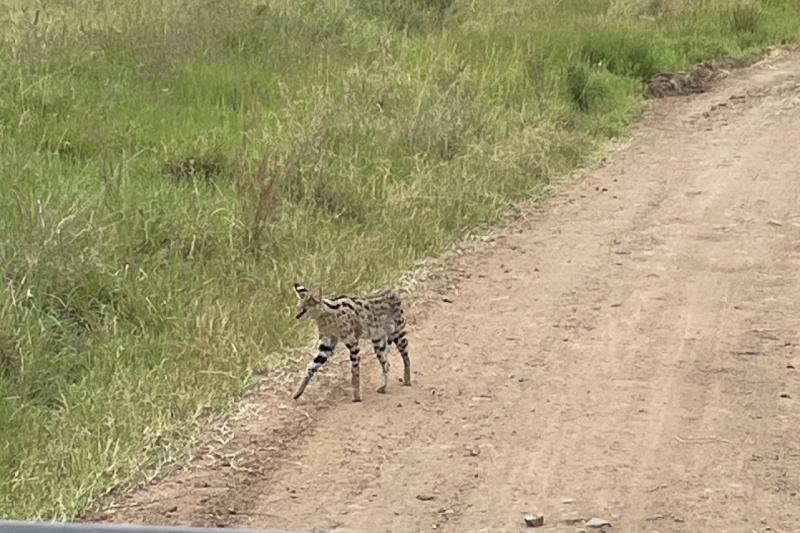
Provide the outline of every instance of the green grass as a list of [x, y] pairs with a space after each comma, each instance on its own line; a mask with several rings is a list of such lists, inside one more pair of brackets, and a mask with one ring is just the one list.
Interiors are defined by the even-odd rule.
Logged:
[[575, 168], [611, 137], [621, 134], [640, 111], [642, 82], [652, 74], [722, 55], [741, 55], [765, 45], [796, 41], [800, 27], [797, 0], [755, 2], [622, 0], [588, 1], [341, 0], [177, 1], [2, 1], [0, 24], [0, 260], [0, 518], [71, 518], [111, 487], [136, 481], [143, 470], [165, 462], [200, 430], [211, 415], [223, 413], [259, 372], [269, 372], [312, 333], [291, 319], [291, 283], [296, 280], [335, 291], [364, 290], [391, 283], [423, 257], [439, 252], [468, 231], [494, 222], [514, 203], [538, 194], [551, 178]]

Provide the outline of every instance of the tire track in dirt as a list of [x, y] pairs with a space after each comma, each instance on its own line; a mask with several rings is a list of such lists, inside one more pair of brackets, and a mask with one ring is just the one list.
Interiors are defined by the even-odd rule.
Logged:
[[374, 394], [379, 372], [376, 361], [366, 360], [365, 402], [350, 404], [343, 356], [297, 405], [288, 401], [288, 390], [256, 395], [259, 413], [237, 424], [226, 456], [196, 462], [157, 483], [134, 493], [96, 519], [153, 523], [262, 527], [346, 527], [366, 532], [459, 531], [518, 531], [525, 511], [543, 512], [546, 531], [576, 531], [581, 517], [600, 516], [614, 523], [613, 531], [800, 531], [800, 338], [800, 149], [800, 55], [788, 54], [735, 73], [709, 93], [655, 103], [632, 142], [602, 167], [589, 172], [543, 209], [514, 224], [496, 243], [454, 260], [453, 269], [465, 273], [447, 295], [452, 302], [429, 302], [410, 333], [415, 385], [411, 390], [394, 385], [386, 396]]

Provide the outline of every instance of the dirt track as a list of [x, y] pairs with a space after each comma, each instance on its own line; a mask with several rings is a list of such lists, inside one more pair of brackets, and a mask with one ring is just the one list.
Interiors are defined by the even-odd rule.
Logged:
[[[388, 396], [375, 394], [379, 369], [370, 351], [364, 365], [365, 402], [350, 403], [347, 357], [338, 352], [336, 365], [295, 404], [288, 399], [289, 390], [259, 395], [260, 413], [239, 424], [227, 458], [208, 458], [132, 495], [103, 519], [168, 524], [353, 529], [367, 533], [432, 531], [473, 532], [521, 531], [524, 511], [544, 513], [546, 526], [535, 531], [577, 531], [580, 517], [599, 516], [612, 522], [614, 532], [800, 531], [800, 75], [800, 56], [792, 54], [734, 73], [708, 94], [660, 102], [652, 108], [632, 142], [603, 166], [563, 189], [563, 194], [484, 249], [458, 259], [452, 269], [464, 273], [445, 301], [426, 303], [410, 335], [415, 386], [409, 389], [392, 382]], [[394, 378], [402, 367], [395, 351], [391, 353]]]

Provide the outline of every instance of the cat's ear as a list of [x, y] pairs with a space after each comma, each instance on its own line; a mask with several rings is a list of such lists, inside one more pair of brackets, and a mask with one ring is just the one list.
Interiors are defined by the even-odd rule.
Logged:
[[293, 285], [295, 291], [298, 297], [298, 298], [302, 299], [306, 297], [309, 293], [308, 289], [307, 289], [302, 285], [299, 283], [295, 282]]

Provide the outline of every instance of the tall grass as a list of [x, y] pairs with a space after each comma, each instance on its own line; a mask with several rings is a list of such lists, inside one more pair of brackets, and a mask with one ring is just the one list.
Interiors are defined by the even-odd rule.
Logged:
[[743, 54], [754, 47], [797, 39], [800, 18], [797, 0], [771, 0], [755, 10], [734, 2], [562, 1], [363, 0], [111, 1], [36, 2], [5, 0], [0, 15], [0, 190], [0, 476], [0, 517], [68, 519], [111, 487], [136, 479], [145, 468], [163, 462], [195, 433], [210, 414], [223, 412], [258, 372], [268, 372], [310, 333], [291, 320], [292, 280], [336, 290], [364, 290], [390, 283], [423, 256], [437, 253], [468, 230], [494, 221], [514, 202], [538, 194], [551, 177], [574, 168], [608, 138], [621, 133], [642, 107], [641, 84], [650, 75], [714, 56]]

